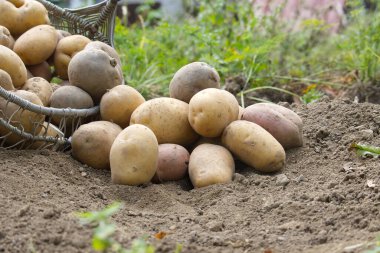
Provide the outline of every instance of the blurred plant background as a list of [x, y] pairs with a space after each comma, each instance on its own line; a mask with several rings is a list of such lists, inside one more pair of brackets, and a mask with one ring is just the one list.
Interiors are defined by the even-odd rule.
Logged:
[[[380, 102], [380, 71], [379, 65], [380, 55], [380, 12], [377, 11], [377, 0], [345, 0], [344, 12], [345, 25], [336, 32], [330, 32], [331, 25], [320, 19], [312, 17], [302, 20], [294, 30], [294, 23], [280, 18], [281, 6], [267, 15], [262, 16], [256, 13], [250, 0], [182, 0], [182, 9], [177, 11], [180, 15], [170, 14], [163, 5], [153, 0], [146, 0], [134, 5], [133, 12], [125, 8], [119, 14], [115, 31], [115, 46], [122, 59], [124, 74], [127, 84], [136, 88], [147, 98], [168, 95], [168, 85], [175, 72], [182, 66], [193, 61], [204, 61], [215, 67], [221, 77], [221, 83], [228, 90], [236, 94], [248, 94], [244, 91], [251, 90], [250, 99], [257, 100], [281, 101], [310, 103], [326, 95], [333, 97], [356, 95], [360, 101]], [[268, 86], [279, 89], [253, 89]]]

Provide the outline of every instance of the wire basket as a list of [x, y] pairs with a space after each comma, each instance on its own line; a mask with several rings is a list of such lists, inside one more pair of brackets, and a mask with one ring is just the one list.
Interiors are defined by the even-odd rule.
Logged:
[[[0, 148], [11, 149], [43, 149], [64, 150], [70, 148], [70, 135], [82, 124], [99, 118], [99, 106], [86, 109], [55, 108], [40, 106], [34, 104], [0, 87]], [[97, 4], [82, 8], [76, 9], [64, 9], [57, 6], [50, 2], [43, 0], [36, 0], [44, 5], [48, 12], [51, 24], [57, 29], [66, 31], [72, 34], [79, 34], [87, 37], [92, 40], [97, 40], [108, 44], [113, 47], [113, 35], [114, 31], [117, 0], [107, 0]]]

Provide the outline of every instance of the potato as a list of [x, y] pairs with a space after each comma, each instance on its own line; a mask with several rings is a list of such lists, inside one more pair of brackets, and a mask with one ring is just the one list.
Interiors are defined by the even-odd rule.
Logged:
[[259, 125], [269, 132], [284, 148], [284, 149], [288, 149], [303, 146], [302, 127], [302, 120], [296, 113], [289, 109], [279, 105], [268, 103], [259, 103], [246, 107], [244, 111], [242, 119], [253, 122]]
[[50, 98], [53, 92], [52, 88], [50, 84], [50, 83], [43, 78], [39, 77], [34, 77], [32, 78], [27, 80], [22, 88], [24, 90], [32, 92], [36, 94], [40, 99], [44, 106], [48, 106]]
[[[78, 87], [74, 86], [66, 85], [68, 86], [63, 86], [59, 87], [56, 91], [54, 91], [50, 98], [50, 107], [57, 108], [85, 109], [93, 107], [94, 105], [93, 101], [90, 95]], [[62, 117], [57, 115], [52, 117], [52, 123], [59, 126], [62, 118]], [[73, 118], [66, 118], [66, 126], [69, 128], [77, 123], [73, 121]]]
[[62, 38], [58, 43], [54, 55], [54, 63], [55, 69], [57, 76], [65, 80], [69, 79], [68, 78], [68, 67], [69, 63], [74, 55], [78, 52], [84, 49], [87, 44], [92, 41], [86, 37], [82, 35], [72, 35]]
[[96, 169], [109, 169], [110, 165], [110, 153], [111, 147], [115, 139], [122, 130], [119, 126], [111, 122], [105, 121], [94, 121], [89, 123], [81, 125], [73, 134], [71, 139], [72, 155], [75, 159], [83, 163]]
[[182, 101], [173, 98], [161, 97], [147, 101], [139, 106], [132, 114], [130, 124], [141, 124], [150, 128], [156, 136], [159, 144], [170, 143], [186, 146], [195, 142], [199, 137], [189, 124], [187, 117], [189, 110], [189, 105]]
[[190, 101], [189, 106], [189, 112], [188, 119], [193, 129], [202, 136], [207, 137], [216, 137], [220, 136], [227, 125], [233, 121], [238, 119], [239, 109], [239, 104], [233, 95], [227, 91], [214, 88], [209, 88], [201, 91], [194, 95]]
[[16, 6], [9, 1], [4, 0], [0, 0], [0, 13], [3, 13], [0, 16], [0, 25], [7, 27], [10, 32], [13, 36], [17, 37], [33, 27], [44, 24], [49, 24], [49, 20], [48, 13], [46, 9], [40, 2], [33, 0], [17, 1], [17, 3], [13, 1], [16, 5]]
[[34, 27], [22, 34], [16, 41], [14, 45], [13, 49], [20, 57], [25, 64], [26, 65], [34, 65], [39, 64], [45, 61], [54, 53], [57, 43], [58, 38], [56, 31], [54, 27], [49, 25], [41, 25]]
[[[45, 119], [45, 115], [26, 110], [19, 110], [20, 107], [16, 104], [10, 103], [4, 98], [0, 97], [0, 111], [2, 111], [0, 117], [6, 120], [10, 120], [10, 124], [27, 133], [35, 135], [41, 131], [42, 125]], [[41, 101], [36, 94], [28, 91], [20, 90], [15, 90], [13, 94], [30, 102], [39, 106], [43, 106]], [[6, 137], [6, 143], [10, 145], [16, 144], [24, 138], [16, 134], [12, 133]], [[4, 136], [10, 133], [10, 131], [4, 127], [0, 126], [0, 136]]]
[[220, 88], [220, 79], [219, 75], [215, 69], [206, 63], [202, 62], [193, 62], [184, 66], [177, 71], [174, 76], [170, 83], [169, 87], [170, 97], [178, 99], [188, 103], [194, 94], [204, 89], [209, 88]]
[[20, 57], [14, 52], [10, 49], [4, 46], [0, 45], [0, 68], [9, 74], [12, 80], [12, 82], [15, 88], [21, 88], [24, 83], [26, 82], [27, 78], [27, 71], [25, 66]]
[[268, 132], [263, 128], [255, 123], [243, 120], [238, 120], [229, 124], [225, 129], [222, 136], [222, 143], [227, 148], [241, 161], [261, 172], [273, 172], [281, 170], [285, 164], [285, 151], [279, 142]]
[[0, 70], [0, 86], [6, 90], [10, 91], [15, 89], [13, 85], [12, 80], [9, 74], [3, 70], [1, 68]]
[[3, 26], [0, 26], [0, 45], [2, 45], [11, 49], [13, 49], [14, 43], [15, 43], [14, 39], [7, 28]]
[[193, 144], [189, 150], [190, 151], [194, 150], [196, 147], [202, 144], [209, 144], [222, 145], [221, 138], [219, 137], [210, 138], [208, 137], [201, 137], [198, 141]]
[[122, 69], [121, 61], [119, 56], [117, 52], [114, 48], [103, 42], [99, 41], [92, 41], [86, 45], [85, 50], [94, 49], [102, 50], [103, 51], [107, 53], [111, 58], [115, 59], [117, 63], [116, 67], [119, 72], [119, 73], [123, 80], [122, 79], [122, 84], [124, 81]]
[[189, 159], [190, 155], [188, 151], [183, 147], [179, 145], [175, 144], [160, 144], [158, 148], [159, 151], [158, 156], [158, 163], [156, 172], [154, 177], [151, 181], [156, 182], [174, 181], [182, 179], [187, 175]]
[[131, 116], [134, 110], [141, 104], [145, 102], [144, 98], [138, 91], [131, 87], [126, 85], [118, 85], [107, 92], [103, 96], [100, 102], [100, 112], [102, 120], [110, 121], [115, 123], [124, 128], [128, 126], [130, 121]]
[[221, 146], [212, 144], [201, 144], [193, 150], [190, 156], [189, 165], [189, 173], [190, 179], [194, 187], [197, 188], [208, 186], [214, 184], [226, 183], [231, 182], [235, 171], [235, 165], [234, 160], [230, 152], [225, 148]]
[[135, 124], [127, 127], [117, 136], [111, 148], [110, 155], [111, 174], [112, 182], [117, 184], [138, 185], [150, 182], [156, 171], [158, 160], [158, 143], [156, 137], [152, 131], [147, 127], [139, 124]]
[[243, 115], [244, 109], [242, 106], [239, 106], [239, 109], [238, 120], [241, 120]]
[[[44, 122], [40, 132], [39, 132], [38, 136], [52, 137], [55, 138], [63, 138], [64, 134], [59, 128], [52, 124], [47, 122]], [[28, 148], [33, 149], [39, 149], [43, 148], [46, 149], [57, 150], [63, 147], [59, 144], [53, 143], [52, 142], [38, 141], [33, 141], [29, 147], [28, 145]]]
[[118, 62], [115, 59], [110, 57], [107, 53], [101, 50], [91, 49], [83, 50], [74, 55], [69, 64], [68, 69], [69, 82], [74, 85], [82, 89], [90, 94], [96, 104], [100, 102], [101, 97], [106, 93], [106, 91], [118, 85], [122, 84], [123, 79], [116, 67]]
[[27, 68], [34, 77], [39, 77], [43, 78], [49, 82], [51, 81], [52, 77], [52, 72], [50, 68], [50, 65], [45, 61], [41, 63], [36, 65], [31, 65], [27, 66]]

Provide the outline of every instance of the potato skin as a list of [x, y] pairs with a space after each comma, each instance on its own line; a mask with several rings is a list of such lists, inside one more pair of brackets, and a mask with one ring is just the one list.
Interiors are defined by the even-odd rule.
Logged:
[[13, 36], [17, 37], [33, 27], [44, 24], [49, 24], [49, 20], [48, 13], [46, 9], [40, 2], [32, 0], [18, 1], [12, 1], [14, 4], [8, 1], [2, 0], [0, 2], [0, 13], [5, 14], [0, 16], [0, 25], [7, 27], [10, 32]]
[[64, 37], [60, 39], [56, 47], [54, 54], [54, 63], [55, 69], [57, 76], [65, 80], [68, 80], [68, 67], [69, 63], [74, 55], [85, 48], [87, 44], [92, 41], [86, 37], [82, 35], [72, 35], [70, 36]]
[[243, 120], [237, 120], [228, 125], [225, 129], [222, 136], [222, 143], [229, 150], [241, 161], [261, 172], [273, 172], [281, 170], [285, 164], [285, 151], [279, 142], [268, 132], [263, 128], [255, 123]]
[[188, 121], [189, 104], [173, 98], [161, 97], [159, 98], [151, 99], [140, 105], [132, 114], [130, 124], [141, 124], [150, 128], [156, 136], [159, 144], [170, 143], [186, 146], [195, 142], [200, 137], [191, 127]]
[[133, 112], [138, 106], [145, 102], [144, 98], [137, 90], [132, 87], [125, 85], [118, 85], [110, 90], [102, 96], [100, 103], [100, 112], [102, 120], [110, 121], [115, 123], [122, 127], [123, 129], [129, 125], [130, 119]]
[[170, 97], [178, 99], [188, 103], [194, 94], [204, 89], [209, 88], [220, 88], [220, 78], [218, 72], [212, 67], [206, 63], [202, 62], [193, 62], [180, 68], [175, 74], [173, 78], [170, 83], [169, 87]]
[[14, 52], [10, 49], [4, 46], [0, 45], [0, 68], [9, 74], [12, 80], [12, 82], [15, 88], [21, 88], [27, 79], [27, 71], [25, 66], [23, 62], [19, 56]]
[[22, 88], [24, 90], [32, 92], [36, 94], [40, 99], [44, 106], [48, 106], [50, 98], [53, 92], [52, 88], [49, 82], [44, 79], [45, 78], [38, 77], [34, 77], [32, 78], [27, 80]]
[[94, 121], [89, 123], [81, 125], [73, 134], [71, 139], [72, 155], [75, 159], [96, 169], [109, 169], [110, 165], [110, 158], [109, 156], [111, 147], [114, 141], [117, 136], [122, 130], [119, 126], [113, 123], [106, 121]]
[[13, 49], [20, 57], [26, 65], [34, 65], [39, 64], [47, 60], [53, 53], [56, 47], [58, 38], [56, 31], [54, 27], [49, 25], [41, 25], [34, 27], [22, 34], [16, 41]]
[[1, 68], [0, 70], [0, 86], [6, 90], [10, 91], [15, 89], [13, 85], [12, 80], [9, 74], [3, 70]]
[[101, 50], [93, 49], [89, 49], [87, 50], [83, 50], [74, 55], [69, 64], [68, 69], [69, 82], [73, 85], [78, 87], [90, 94], [96, 105], [100, 102], [102, 96], [110, 89], [121, 84], [123, 79], [116, 67], [117, 61], [109, 56], [107, 53]]
[[0, 45], [2, 45], [11, 49], [13, 49], [14, 43], [15, 43], [14, 39], [7, 28], [3, 26], [0, 25]]
[[233, 121], [238, 119], [239, 109], [239, 104], [233, 95], [226, 91], [213, 88], [209, 88], [201, 91], [194, 95], [190, 101], [189, 106], [189, 112], [188, 119], [193, 129], [202, 136], [207, 137], [217, 137], [221, 135], [225, 127]]
[[154, 177], [152, 181], [157, 182], [174, 181], [182, 179], [187, 175], [189, 159], [190, 155], [186, 148], [176, 144], [160, 144], [159, 147], [158, 161], [157, 170]]
[[[20, 107], [16, 104], [12, 103], [8, 103], [4, 98], [0, 97], [0, 110], [3, 113], [0, 117], [3, 117], [3, 114], [5, 115], [5, 119], [8, 120], [12, 117], [10, 123], [21, 130], [22, 129], [26, 132], [36, 135], [41, 131], [42, 125], [45, 119], [45, 115], [37, 113], [32, 112], [28, 110], [18, 110]], [[13, 91], [13, 94], [30, 102], [36, 105], [43, 106], [41, 101], [36, 94], [28, 91], [21, 90]], [[16, 134], [12, 133], [11, 135], [7, 136], [6, 141], [7, 144], [12, 145], [24, 139]], [[9, 133], [9, 130], [4, 127], [0, 127], [0, 136], [3, 136]]]
[[150, 182], [156, 171], [158, 160], [158, 143], [155, 135], [147, 126], [136, 124], [127, 127], [117, 136], [111, 148], [110, 154], [111, 174], [112, 182], [116, 184], [138, 185]]
[[259, 125], [269, 132], [284, 148], [284, 149], [288, 149], [303, 146], [302, 125], [302, 120], [296, 113], [289, 109], [279, 105], [267, 103], [259, 103], [246, 107], [244, 111], [242, 119], [253, 122]]
[[208, 186], [214, 184], [226, 183], [231, 182], [234, 174], [235, 169], [235, 165], [234, 160], [231, 153], [227, 149], [222, 146], [211, 144], [201, 144], [195, 148], [192, 152], [190, 156], [189, 165], [189, 173], [190, 179], [194, 187], [197, 188]]
[[39, 77], [43, 78], [47, 81], [50, 82], [52, 78], [52, 73], [50, 67], [50, 65], [45, 61], [39, 64], [26, 66], [27, 68], [33, 76], [34, 77]]

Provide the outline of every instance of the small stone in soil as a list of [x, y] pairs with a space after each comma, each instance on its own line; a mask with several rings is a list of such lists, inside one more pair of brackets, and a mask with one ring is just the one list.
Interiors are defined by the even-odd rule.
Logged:
[[277, 175], [276, 178], [276, 185], [285, 187], [290, 181], [286, 175], [284, 174], [279, 174], [281, 175]]

